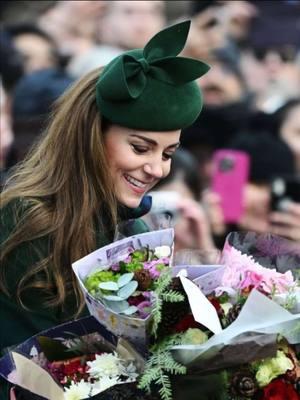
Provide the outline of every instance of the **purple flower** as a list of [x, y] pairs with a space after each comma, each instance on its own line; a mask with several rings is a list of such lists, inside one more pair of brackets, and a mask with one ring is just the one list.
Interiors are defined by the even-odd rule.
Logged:
[[151, 311], [151, 302], [147, 300], [144, 301], [137, 305], [139, 312], [141, 318], [147, 318]]
[[120, 267], [118, 263], [114, 263], [116, 264], [111, 265], [111, 270], [115, 271], [113, 272], [118, 272], [120, 269]]

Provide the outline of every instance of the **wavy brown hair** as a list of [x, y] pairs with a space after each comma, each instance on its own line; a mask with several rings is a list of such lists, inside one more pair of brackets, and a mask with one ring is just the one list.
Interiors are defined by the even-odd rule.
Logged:
[[97, 68], [72, 86], [57, 102], [47, 130], [22, 163], [17, 166], [9, 179], [1, 196], [1, 207], [5, 207], [8, 203], [20, 199], [27, 210], [14, 231], [3, 244], [1, 253], [0, 288], [8, 295], [12, 295], [5, 282], [6, 269], [5, 260], [17, 247], [23, 243], [47, 236], [51, 238], [51, 249], [47, 257], [30, 267], [17, 286], [17, 298], [24, 308], [22, 297], [23, 290], [33, 288], [43, 290], [48, 293], [46, 307], [63, 306], [68, 296], [75, 293], [77, 304], [78, 316], [84, 305], [84, 300], [71, 268], [71, 263], [95, 249], [96, 243], [95, 223], [100, 224], [99, 217], [100, 210], [105, 210], [106, 220], [111, 222], [112, 231], [117, 221], [117, 204], [105, 154], [103, 138], [105, 130], [104, 123], [96, 106], [95, 86], [101, 70]]

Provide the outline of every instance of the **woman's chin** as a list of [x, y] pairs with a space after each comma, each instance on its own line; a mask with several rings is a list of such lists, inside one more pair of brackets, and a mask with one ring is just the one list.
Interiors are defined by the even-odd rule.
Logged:
[[130, 208], [136, 208], [140, 205], [142, 198], [142, 196], [134, 198], [127, 196], [122, 196], [119, 198], [119, 202], [124, 206]]

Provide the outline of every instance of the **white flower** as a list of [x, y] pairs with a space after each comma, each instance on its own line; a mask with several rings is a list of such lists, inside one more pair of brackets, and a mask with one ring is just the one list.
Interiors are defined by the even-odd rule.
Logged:
[[171, 248], [169, 246], [163, 245], [165, 246], [160, 246], [156, 247], [154, 251], [154, 255], [159, 258], [168, 257], [171, 253]]
[[93, 384], [91, 395], [93, 396], [96, 395], [101, 392], [105, 391], [105, 390], [118, 384], [121, 383], [117, 377], [115, 377], [111, 378], [106, 376], [107, 377], [102, 377], [100, 380]]
[[96, 360], [87, 362], [89, 369], [88, 371], [90, 375], [96, 378], [101, 378], [106, 376], [111, 377], [116, 377], [120, 376], [123, 367], [119, 358], [116, 353], [113, 354], [109, 353], [105, 353], [100, 355], [96, 355]]
[[131, 363], [124, 368], [123, 375], [125, 375], [129, 377], [128, 381], [135, 381], [138, 375], [135, 365], [132, 363]]
[[83, 380], [79, 381], [81, 382], [76, 383], [72, 382], [70, 387], [69, 388], [65, 388], [64, 397], [65, 400], [79, 400], [87, 398], [90, 395], [91, 391], [91, 385]]

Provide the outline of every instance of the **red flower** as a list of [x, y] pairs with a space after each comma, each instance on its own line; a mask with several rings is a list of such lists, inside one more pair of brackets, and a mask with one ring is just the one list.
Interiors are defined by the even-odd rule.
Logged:
[[219, 300], [215, 297], [208, 296], [208, 299], [212, 305], [213, 305], [216, 310], [218, 315], [221, 316], [223, 316], [224, 312], [221, 306], [221, 304]]
[[75, 358], [77, 359], [71, 359], [67, 361], [64, 362], [64, 374], [68, 376], [70, 376], [74, 374], [79, 372], [82, 367], [80, 358]]
[[281, 379], [275, 379], [266, 386], [263, 390], [263, 392], [262, 396], [260, 400], [299, 400], [300, 398], [296, 391], [295, 390], [292, 384], [288, 383], [287, 383]]
[[200, 326], [201, 325], [197, 322], [195, 320], [192, 314], [190, 314], [186, 316], [176, 324], [173, 330], [176, 332], [181, 333], [179, 332], [184, 332], [190, 328], [199, 328]]

